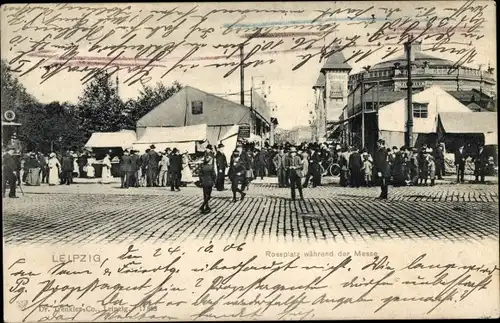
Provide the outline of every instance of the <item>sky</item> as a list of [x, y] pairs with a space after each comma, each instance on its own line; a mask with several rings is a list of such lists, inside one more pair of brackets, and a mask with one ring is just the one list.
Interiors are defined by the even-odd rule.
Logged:
[[[370, 43], [369, 39], [384, 23], [391, 22], [396, 26], [405, 17], [420, 21], [419, 28], [424, 27], [426, 22], [436, 15], [435, 25], [446, 20], [450, 24], [465, 17], [466, 29], [476, 23], [481, 26], [474, 31], [480, 39], [460, 35], [464, 30], [454, 33], [452, 43], [468, 43], [472, 41], [471, 45], [449, 44], [441, 46], [447, 51], [426, 53], [458, 62], [462, 54], [453, 53], [452, 48], [461, 49], [476, 48], [477, 55], [466, 66], [476, 67], [480, 64], [496, 67], [495, 22], [494, 2], [414, 2], [410, 1], [386, 2], [297, 2], [198, 4], [192, 3], [108, 4], [104, 10], [102, 5], [32, 5], [25, 7], [18, 5], [2, 6], [2, 58], [10, 62], [10, 67], [22, 73], [34, 67], [32, 71], [19, 78], [29, 92], [42, 102], [65, 101], [76, 103], [83, 90], [81, 78], [85, 73], [64, 71], [43, 82], [41, 78], [47, 70], [43, 67], [55, 63], [65, 63], [82, 69], [86, 66], [103, 66], [122, 51], [122, 55], [115, 60], [122, 68], [144, 65], [150, 59], [133, 57], [141, 50], [136, 46], [166, 46], [186, 40], [170, 54], [160, 59], [150, 73], [150, 84], [161, 82], [168, 85], [175, 81], [238, 101], [239, 95], [226, 96], [240, 91], [240, 75], [238, 69], [228, 77], [223, 76], [231, 67], [202, 67], [209, 64], [238, 63], [238, 54], [227, 60], [221, 45], [238, 44], [246, 39], [232, 29], [228, 33], [228, 26], [247, 28], [260, 27], [264, 28], [281, 27], [271, 32], [272, 37], [254, 38], [245, 48], [245, 53], [260, 50], [247, 61], [261, 60], [262, 64], [245, 68], [245, 90], [250, 90], [252, 78], [263, 80], [270, 89], [268, 99], [279, 107], [276, 115], [282, 128], [290, 129], [296, 125], [308, 125], [309, 111], [314, 101], [313, 86], [324, 62], [316, 55], [296, 71], [291, 69], [302, 60], [298, 55], [317, 54], [320, 48], [331, 43], [334, 38], [350, 37], [359, 36], [356, 45], [342, 51], [346, 58], [356, 50], [380, 49], [359, 62], [350, 61], [354, 74], [367, 65], [375, 65], [392, 48], [399, 48], [391, 57], [403, 54], [402, 45], [396, 45], [394, 40], [379, 39]], [[131, 76], [126, 69], [117, 73], [120, 81], [119, 92], [123, 100], [136, 97], [142, 87], [139, 81], [133, 85], [122, 84]], [[177, 68], [160, 78], [194, 47], [194, 43], [206, 45], [192, 54], [185, 63], [190, 65]], [[318, 32], [318, 26], [337, 23], [337, 28], [323, 39]], [[87, 30], [78, 29], [72, 36], [68, 30], [61, 39], [55, 39], [62, 30], [78, 23]], [[126, 45], [110, 55], [111, 48], [104, 47], [122, 43], [136, 33]], [[436, 40], [423, 40], [423, 50], [436, 46]], [[188, 36], [191, 28], [205, 15], [206, 19]], [[400, 37], [407, 25], [389, 34]], [[300, 25], [314, 26], [309, 29], [297, 27], [288, 29], [282, 27]], [[242, 12], [242, 10], [262, 10], [258, 12]], [[112, 34], [104, 40], [100, 39], [108, 33]], [[209, 13], [213, 9], [227, 10]], [[452, 6], [456, 11], [445, 9]], [[147, 37], [156, 28], [154, 35]], [[41, 59], [45, 60], [37, 66]]]

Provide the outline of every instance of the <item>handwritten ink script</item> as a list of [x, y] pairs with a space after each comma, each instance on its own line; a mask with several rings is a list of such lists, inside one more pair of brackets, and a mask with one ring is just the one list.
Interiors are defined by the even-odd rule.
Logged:
[[211, 4], [99, 5], [69, 4], [45, 5], [34, 4], [22, 5], [7, 5], [2, 7], [3, 58], [7, 57], [10, 68], [21, 76], [36, 72], [42, 83], [61, 73], [80, 73], [82, 83], [88, 82], [101, 70], [113, 74], [120, 71], [128, 76], [122, 82], [129, 85], [160, 80], [174, 72], [195, 73], [202, 69], [213, 69], [223, 77], [228, 77], [240, 68], [264, 68], [281, 63], [296, 71], [313, 61], [322, 61], [342, 50], [348, 62], [359, 62], [378, 54], [383, 59], [404, 50], [402, 44], [408, 41], [424, 41], [424, 51], [439, 56], [444, 53], [456, 58], [451, 73], [462, 65], [472, 63], [486, 40], [484, 32], [496, 22], [487, 20], [486, 13], [493, 10], [494, 5], [488, 2], [454, 1], [439, 3], [409, 3], [402, 8], [399, 3], [381, 3], [363, 2], [329, 3], [303, 6], [290, 4], [287, 9], [269, 4], [236, 4], [215, 6]]
[[479, 263], [439, 262], [426, 253], [417, 253], [404, 260], [371, 251], [338, 251], [331, 249], [323, 253], [309, 252], [255, 252], [246, 244], [210, 244], [191, 246], [190, 250], [178, 245], [156, 247], [123, 246], [105, 254], [82, 256], [55, 256], [34, 260], [35, 255], [23, 257], [13, 256], [5, 263], [6, 291], [5, 296], [10, 306], [7, 314], [14, 315], [24, 322], [65, 321], [87, 321], [155, 319], [165, 320], [292, 319], [327, 319], [339, 315], [354, 317], [356, 312], [360, 317], [387, 318], [402, 307], [408, 316], [424, 318], [435, 313], [448, 313], [455, 308], [480, 304], [497, 292], [499, 269], [496, 265], [487, 265]]

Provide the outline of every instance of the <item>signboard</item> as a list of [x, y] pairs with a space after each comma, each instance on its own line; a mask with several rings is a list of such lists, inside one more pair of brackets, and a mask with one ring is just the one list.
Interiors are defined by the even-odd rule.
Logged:
[[246, 124], [242, 125], [239, 125], [238, 138], [243, 138], [247, 139], [250, 138], [250, 133], [251, 133], [250, 129], [250, 125]]

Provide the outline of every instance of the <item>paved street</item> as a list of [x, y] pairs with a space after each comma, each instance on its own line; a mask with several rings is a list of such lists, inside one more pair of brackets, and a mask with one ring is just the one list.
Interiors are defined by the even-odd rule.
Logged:
[[203, 215], [198, 212], [201, 201], [201, 189], [188, 186], [178, 193], [162, 188], [140, 188], [120, 189], [117, 182], [106, 185], [89, 182], [81, 182], [71, 186], [56, 186], [24, 187], [25, 195], [18, 199], [4, 199], [4, 239], [7, 244], [27, 244], [50, 243], [76, 244], [94, 242], [145, 242], [184, 241], [189, 238], [198, 238], [218, 240], [237, 239], [296, 241], [324, 240], [331, 241], [369, 241], [373, 239], [438, 239], [478, 241], [483, 238], [498, 237], [499, 227], [497, 185], [462, 184], [458, 185], [444, 183], [433, 187], [413, 187], [391, 188], [389, 201], [378, 201], [379, 188], [342, 188], [330, 185], [305, 190], [305, 201], [289, 201], [289, 189], [279, 188], [273, 183], [253, 183], [245, 200], [232, 203], [230, 191], [214, 192], [211, 213]]

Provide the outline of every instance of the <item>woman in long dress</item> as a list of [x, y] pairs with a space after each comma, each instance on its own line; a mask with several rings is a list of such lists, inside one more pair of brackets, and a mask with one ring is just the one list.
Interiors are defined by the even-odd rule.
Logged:
[[109, 153], [108, 155], [107, 153], [104, 159], [103, 158], [102, 167], [102, 183], [105, 184], [109, 184], [111, 179], [111, 161]]
[[189, 164], [190, 160], [188, 151], [186, 150], [182, 156], [182, 163], [181, 180], [183, 184], [183, 185], [190, 182], [193, 182], [193, 177]]
[[32, 153], [29, 160], [28, 161], [28, 174], [26, 182], [26, 185], [33, 186], [40, 186], [40, 164], [34, 153]]
[[51, 153], [49, 157], [48, 163], [49, 173], [49, 177], [48, 181], [50, 186], [54, 186], [55, 185], [60, 184], [59, 174], [61, 171], [61, 166], [59, 161], [57, 158], [55, 153]]

